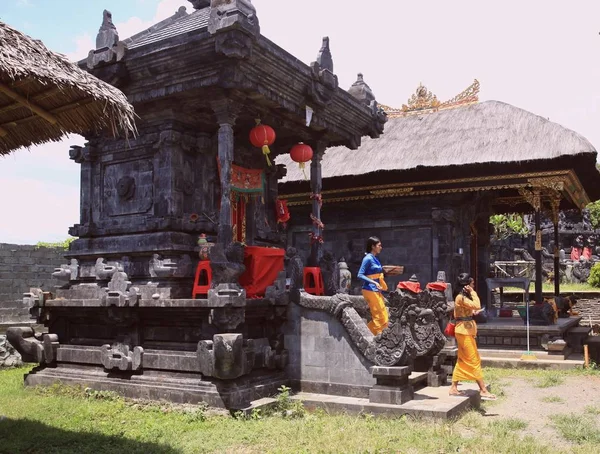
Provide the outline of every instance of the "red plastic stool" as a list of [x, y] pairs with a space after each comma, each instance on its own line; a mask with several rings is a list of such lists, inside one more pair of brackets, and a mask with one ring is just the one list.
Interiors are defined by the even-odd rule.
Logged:
[[211, 286], [212, 278], [212, 273], [210, 265], [210, 261], [206, 260], [200, 260], [198, 264], [196, 271], [195, 276], [192, 294], [192, 298], [196, 298], [197, 295], [207, 295], [209, 290]]
[[321, 271], [319, 267], [305, 267], [303, 273], [303, 283], [304, 289], [307, 293], [315, 295], [324, 295], [324, 285]]

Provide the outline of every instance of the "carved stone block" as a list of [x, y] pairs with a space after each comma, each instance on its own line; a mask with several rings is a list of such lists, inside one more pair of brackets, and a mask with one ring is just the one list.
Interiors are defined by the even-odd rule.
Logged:
[[200, 372], [207, 377], [213, 377], [221, 379], [234, 379], [249, 373], [252, 369], [254, 362], [254, 349], [251, 341], [244, 342], [242, 334], [220, 334], [214, 335], [212, 341], [201, 341], [198, 343], [197, 354], [200, 367]]
[[143, 365], [143, 355], [144, 351], [142, 347], [138, 346], [134, 347], [132, 352], [130, 351], [129, 346], [122, 344], [116, 344], [112, 346], [108, 344], [102, 346], [101, 358], [104, 368], [109, 370], [116, 369], [123, 371], [138, 371], [142, 369]]
[[372, 375], [376, 378], [376, 385], [369, 390], [369, 402], [376, 403], [397, 405], [401, 405], [414, 398], [414, 389], [409, 383], [409, 377], [411, 373], [411, 367], [406, 366], [400, 367], [388, 367], [374, 366], [371, 370]]
[[43, 364], [53, 364], [56, 360], [56, 351], [59, 345], [57, 334], [36, 334], [33, 328], [29, 327], [11, 327], [7, 329], [6, 334], [8, 342], [20, 353], [24, 362], [33, 362]]

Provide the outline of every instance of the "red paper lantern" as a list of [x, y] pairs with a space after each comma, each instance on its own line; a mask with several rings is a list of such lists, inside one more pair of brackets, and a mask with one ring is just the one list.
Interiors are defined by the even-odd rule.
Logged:
[[299, 167], [304, 174], [306, 179], [305, 167], [305, 163], [310, 161], [313, 156], [313, 152], [312, 148], [308, 145], [303, 143], [298, 143], [291, 148], [290, 152], [290, 156], [292, 160], [299, 163]]
[[249, 139], [253, 146], [261, 148], [263, 153], [269, 166], [272, 166], [268, 155], [270, 152], [269, 146], [273, 144], [276, 138], [275, 131], [270, 126], [262, 124], [257, 119], [257, 125], [250, 132]]

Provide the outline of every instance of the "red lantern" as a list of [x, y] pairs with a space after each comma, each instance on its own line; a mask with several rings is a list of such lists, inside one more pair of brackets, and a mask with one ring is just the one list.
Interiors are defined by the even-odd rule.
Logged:
[[313, 156], [313, 152], [312, 148], [308, 145], [303, 143], [298, 143], [291, 148], [290, 152], [290, 156], [292, 160], [299, 163], [299, 167], [302, 171], [306, 179], [305, 167], [305, 163], [310, 161]]
[[269, 166], [272, 166], [268, 155], [270, 152], [269, 146], [273, 144], [275, 140], [276, 136], [275, 131], [270, 126], [266, 125], [260, 124], [260, 120], [256, 120], [257, 124], [250, 132], [249, 139], [253, 146], [261, 148], [264, 155]]

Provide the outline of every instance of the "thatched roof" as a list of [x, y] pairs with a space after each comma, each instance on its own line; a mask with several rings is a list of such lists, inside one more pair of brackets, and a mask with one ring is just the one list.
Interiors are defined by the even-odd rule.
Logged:
[[[587, 139], [575, 132], [532, 113], [505, 103], [493, 100], [432, 113], [389, 119], [386, 124], [384, 134], [378, 139], [363, 138], [362, 145], [356, 150], [339, 147], [327, 149], [322, 162], [322, 178], [360, 175], [382, 171], [414, 169], [418, 167], [443, 167], [482, 163], [530, 162], [586, 153], [596, 154], [596, 150]], [[304, 180], [303, 173], [286, 153], [276, 158], [276, 163], [287, 165], [287, 176], [282, 179], [281, 183]]]
[[41, 43], [0, 22], [0, 155], [7, 154], [11, 151], [24, 146], [59, 140], [67, 133], [85, 133], [109, 128], [115, 135], [122, 131], [126, 133], [134, 130], [134, 110], [122, 92], [79, 68], [65, 57], [49, 50]]

